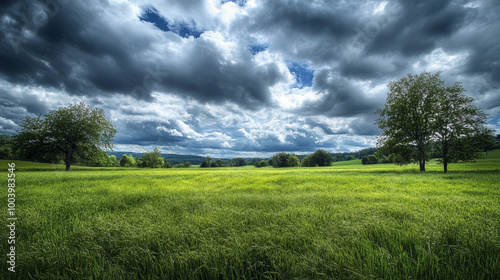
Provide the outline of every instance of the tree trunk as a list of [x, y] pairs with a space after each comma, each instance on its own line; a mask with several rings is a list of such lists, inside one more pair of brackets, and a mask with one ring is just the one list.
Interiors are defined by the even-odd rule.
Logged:
[[445, 174], [448, 170], [447, 166], [448, 164], [448, 146], [446, 141], [443, 145], [443, 162], [444, 172]]
[[425, 159], [420, 159], [419, 166], [420, 164], [420, 171], [422, 172], [426, 171], [425, 168]]
[[423, 145], [420, 145], [419, 148], [419, 159], [420, 171], [423, 172], [425, 171], [425, 154]]
[[65, 171], [70, 171], [71, 160], [72, 158], [73, 151], [71, 150], [67, 152], [65, 152], [65, 161], [66, 167]]

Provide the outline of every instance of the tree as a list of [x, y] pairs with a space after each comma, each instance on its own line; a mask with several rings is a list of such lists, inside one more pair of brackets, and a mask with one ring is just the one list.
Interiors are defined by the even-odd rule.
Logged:
[[11, 145], [12, 137], [8, 135], [0, 135], [0, 159], [12, 159], [13, 156], [12, 149]]
[[398, 81], [391, 81], [388, 85], [389, 91], [386, 101], [385, 108], [376, 112], [381, 116], [376, 122], [383, 132], [379, 137], [379, 146], [388, 151], [393, 151], [403, 155], [404, 161], [399, 164], [405, 164], [409, 162], [418, 161], [420, 167], [420, 171], [425, 171], [425, 164], [428, 159], [428, 145], [432, 135], [432, 120], [437, 112], [434, 107], [437, 100], [437, 96], [444, 86], [444, 82], [439, 79], [439, 73], [434, 75], [424, 72], [419, 75], [415, 75], [409, 74]]
[[471, 146], [481, 146], [480, 139], [490, 132], [485, 128], [485, 115], [478, 109], [470, 104], [473, 100], [463, 94], [464, 90], [460, 83], [456, 83], [448, 88], [440, 78], [440, 73], [433, 74], [424, 72], [419, 75], [409, 74], [398, 81], [391, 81], [388, 85], [389, 91], [384, 109], [377, 110], [377, 114], [381, 116], [376, 122], [383, 131], [378, 140], [378, 145], [384, 154], [397, 154], [392, 158], [399, 164], [407, 164], [413, 162], [418, 162], [421, 171], [425, 171], [425, 164], [430, 157], [432, 143], [437, 141], [444, 166], [444, 171], [447, 172], [447, 163], [459, 160], [470, 160], [480, 155]]
[[162, 156], [161, 157], [161, 152], [159, 148], [155, 147], [153, 151], [149, 153], [145, 153], [143, 157], [142, 158], [142, 166], [144, 167], [157, 168], [161, 168], [164, 164], [164, 160]]
[[306, 167], [326, 166], [330, 166], [333, 160], [331, 154], [322, 149], [319, 149], [312, 154], [305, 157], [302, 161], [302, 162], [301, 166]]
[[180, 163], [173, 166], [175, 168], [189, 168], [191, 166], [190, 162], [182, 162], [184, 163]]
[[362, 164], [377, 164], [378, 162], [378, 160], [376, 156], [374, 155], [366, 155], [362, 157]]
[[275, 154], [272, 158], [272, 166], [276, 168], [291, 167], [295, 167], [300, 166], [300, 162], [296, 155], [283, 152], [282, 152]]
[[222, 158], [221, 160], [220, 158], [215, 161], [215, 166], [218, 167], [224, 167], [224, 161], [223, 163]]
[[119, 162], [119, 165], [122, 167], [132, 167], [136, 165], [136, 162], [132, 154], [129, 155], [123, 154]]
[[262, 160], [259, 162], [254, 163], [254, 166], [258, 168], [263, 167], [269, 166], [269, 164], [268, 160]]
[[437, 143], [437, 151], [441, 158], [440, 161], [443, 165], [444, 172], [447, 172], [449, 163], [453, 163], [459, 161], [470, 161], [480, 157], [485, 148], [490, 144], [492, 130], [487, 129], [486, 124], [487, 116], [478, 108], [472, 104], [473, 98], [464, 95], [464, 89], [459, 81], [452, 86], [446, 87], [446, 90], [439, 92], [438, 99], [436, 105], [438, 112], [433, 123], [433, 133], [434, 138]]
[[112, 150], [113, 146], [111, 143], [117, 131], [111, 121], [105, 118], [104, 110], [90, 107], [83, 102], [77, 103], [51, 111], [43, 118], [39, 116], [33, 118], [28, 116], [22, 120], [20, 125], [22, 128], [15, 137], [15, 145], [21, 156], [26, 159], [32, 159], [46, 161], [55, 160], [63, 155], [66, 166], [66, 171], [69, 171], [75, 155], [77, 155], [83, 158], [92, 155], [98, 154], [97, 151], [103, 151]]
[[300, 162], [298, 158], [295, 154], [290, 154], [292, 155], [289, 155], [287, 162], [287, 167], [296, 167], [300, 166]]
[[205, 168], [210, 168], [212, 164], [212, 158], [209, 156], [207, 156], [205, 160], [205, 161], [202, 162], [200, 166], [200, 167]]
[[230, 160], [228, 164], [230, 166], [238, 167], [239, 166], [246, 166], [248, 163], [244, 158], [238, 157]]

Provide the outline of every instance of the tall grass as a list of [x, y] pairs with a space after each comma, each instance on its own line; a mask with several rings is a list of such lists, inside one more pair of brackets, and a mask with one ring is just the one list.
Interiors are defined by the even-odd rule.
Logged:
[[[426, 173], [419, 173], [416, 166], [399, 167], [392, 165], [364, 166], [355, 162], [323, 168], [262, 169], [248, 168], [198, 169], [105, 169], [77, 168], [72, 172], [57, 171], [57, 166], [18, 162], [19, 170], [16, 175], [18, 220], [16, 251], [18, 259], [15, 275], [7, 271], [6, 254], [0, 266], [2, 279], [16, 278], [21, 279], [500, 279], [500, 152], [496, 151], [475, 163], [450, 165], [450, 173], [440, 173], [442, 166], [430, 164]], [[1, 248], [7, 252], [6, 230], [2, 230]], [[0, 201], [0, 209], [7, 209], [6, 198]]]

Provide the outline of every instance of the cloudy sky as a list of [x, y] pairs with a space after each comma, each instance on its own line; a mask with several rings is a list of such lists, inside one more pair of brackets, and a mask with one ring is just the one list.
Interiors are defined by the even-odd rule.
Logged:
[[389, 81], [399, 79], [409, 73], [442, 71], [442, 77], [448, 85], [460, 80], [476, 104], [488, 114], [490, 127], [500, 134], [500, 2], [496, 0], [362, 0], [316, 0], [312, 1], [260, 0], [223, 1], [219, 0], [99, 0], [77, 1], [64, 0], [24, 1], [3, 0], [0, 6], [0, 134], [14, 135], [22, 117], [42, 114], [79, 101], [104, 109], [118, 130], [115, 141], [117, 151], [150, 151], [157, 145], [166, 153], [209, 155], [215, 157], [268, 156], [280, 151], [304, 154], [322, 148], [332, 152], [352, 151], [375, 146], [378, 129], [374, 123], [374, 111], [384, 106]]

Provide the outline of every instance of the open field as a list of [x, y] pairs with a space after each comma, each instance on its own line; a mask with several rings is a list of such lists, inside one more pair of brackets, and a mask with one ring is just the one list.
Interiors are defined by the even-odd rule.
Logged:
[[[64, 166], [16, 162], [16, 208], [18, 220], [16, 230], [16, 273], [7, 272], [7, 231], [5, 226], [1, 233], [2, 257], [0, 279], [37, 279], [500, 279], [500, 151], [496, 150], [474, 163], [451, 164], [449, 174], [442, 173], [442, 166], [431, 163], [425, 173], [418, 172], [418, 166], [372, 165], [362, 166], [359, 161], [342, 162], [323, 168], [258, 169], [253, 167], [209, 169], [145, 169], [72, 167], [72, 172], [63, 172]], [[5, 187], [0, 203], [6, 225], [7, 192]], [[6, 175], [8, 161], [0, 161]]]

